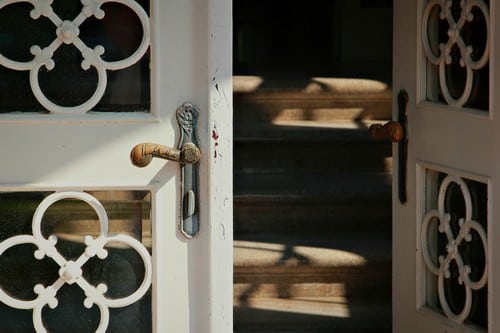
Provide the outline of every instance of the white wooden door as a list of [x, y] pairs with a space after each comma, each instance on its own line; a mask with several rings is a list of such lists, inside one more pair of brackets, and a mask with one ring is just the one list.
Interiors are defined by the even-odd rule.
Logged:
[[[500, 77], [495, 55], [499, 46], [496, 22], [500, 10], [494, 1], [480, 0], [457, 1], [453, 0], [395, 0], [394, 5], [394, 99], [403, 88], [408, 93], [407, 118], [408, 153], [406, 162], [395, 166], [393, 210], [393, 282], [394, 332], [500, 332], [500, 323], [497, 313], [500, 308], [500, 272], [497, 264], [499, 252], [500, 186], [500, 161], [498, 151], [500, 134], [498, 85]], [[397, 176], [400, 168], [406, 168], [406, 187], [407, 203], [402, 203], [398, 197], [398, 188], [402, 185]], [[403, 152], [394, 144], [396, 161]], [[398, 106], [395, 100], [394, 114], [398, 114]]]
[[[0, 170], [0, 312], [2, 332], [174, 332], [232, 332], [232, 156], [231, 1], [227, 0], [0, 0]], [[177, 148], [182, 133], [176, 121], [176, 110], [186, 102], [196, 105], [199, 110], [197, 133], [201, 157], [192, 196], [182, 204], [184, 192], [180, 163], [155, 159], [144, 169], [133, 166], [130, 159], [131, 150], [137, 143], [150, 142]], [[199, 215], [199, 232], [189, 239], [180, 229], [180, 219], [187, 206]]]

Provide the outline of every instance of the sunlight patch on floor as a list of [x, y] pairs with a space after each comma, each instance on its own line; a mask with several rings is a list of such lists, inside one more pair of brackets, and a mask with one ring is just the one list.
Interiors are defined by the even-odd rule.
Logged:
[[[326, 92], [340, 94], [356, 94], [358, 93], [373, 94], [389, 92], [390, 88], [388, 84], [384, 82], [372, 79], [356, 78], [322, 77], [309, 77], [309, 78], [294, 80], [288, 82], [289, 85], [304, 92], [313, 94]], [[254, 92], [261, 88], [274, 88], [275, 80], [260, 76], [244, 75], [237, 75], [233, 77], [233, 90], [236, 92]]]
[[374, 124], [383, 124], [387, 121], [383, 120], [381, 121], [371, 120], [349, 121], [342, 121], [330, 122], [310, 120], [273, 120], [272, 124], [276, 126], [291, 127], [302, 127], [321, 128], [344, 129], [351, 129], [368, 128]]
[[240, 265], [245, 263], [237, 261], [242, 260], [247, 260], [254, 264], [258, 263], [272, 265], [281, 264], [279, 265], [305, 263], [319, 265], [328, 265], [334, 260], [337, 264], [342, 262], [349, 263], [350, 266], [356, 265], [363, 266], [367, 264], [367, 260], [362, 256], [348, 251], [332, 248], [324, 248], [312, 246], [291, 245], [287, 244], [271, 243], [234, 240], [234, 251], [238, 253], [235, 256], [235, 265]]
[[[286, 299], [274, 298], [267, 298], [249, 299], [245, 305], [254, 309], [281, 312], [302, 314], [320, 316], [327, 316], [341, 318], [348, 318], [352, 316], [349, 308], [348, 299], [341, 297], [303, 297], [301, 298]], [[236, 301], [235, 306], [240, 305]]]

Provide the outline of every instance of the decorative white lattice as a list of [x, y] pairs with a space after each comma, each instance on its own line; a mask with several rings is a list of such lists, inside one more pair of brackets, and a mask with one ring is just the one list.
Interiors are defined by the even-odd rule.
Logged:
[[[421, 231], [421, 244], [423, 259], [428, 270], [438, 277], [438, 292], [440, 303], [445, 314], [451, 319], [457, 322], [461, 323], [469, 316], [472, 305], [472, 291], [481, 289], [487, 284], [488, 276], [488, 253], [487, 235], [482, 225], [472, 219], [473, 206], [469, 189], [467, 185], [461, 178], [448, 175], [441, 184], [438, 196], [438, 208], [427, 212], [423, 220]], [[475, 231], [479, 237], [484, 251], [485, 263], [481, 278], [477, 281], [472, 281], [470, 277], [471, 267], [465, 264], [458, 247], [464, 242], [472, 242], [472, 236], [471, 231]], [[447, 190], [453, 183], [458, 185], [461, 191], [465, 204], [465, 217], [459, 220], [460, 229], [456, 238], [450, 226], [451, 218], [450, 212], [445, 212], [445, 199]], [[451, 278], [450, 267], [451, 261], [455, 261], [459, 271], [458, 283], [464, 286], [465, 292], [465, 303], [461, 312], [457, 314], [452, 311], [448, 303], [444, 287], [444, 281]], [[446, 235], [447, 241], [446, 248], [447, 254], [438, 256], [438, 265], [435, 264], [431, 257], [429, 249], [429, 229], [433, 223], [438, 223], [438, 232]]]
[[[487, 4], [482, 0], [460, 0], [461, 11], [459, 19], [456, 22], [451, 9], [454, 0], [433, 0], [428, 2], [425, 9], [422, 22], [422, 32], [423, 46], [426, 55], [429, 62], [439, 67], [439, 79], [441, 90], [445, 100], [449, 105], [454, 106], [461, 107], [465, 105], [469, 99], [474, 85], [474, 72], [486, 66], [489, 60], [490, 46], [490, 27], [489, 12]], [[483, 54], [475, 61], [472, 56], [473, 52], [473, 47], [466, 44], [462, 35], [462, 30], [467, 22], [473, 21], [474, 17], [472, 11], [475, 7], [483, 14], [486, 24], [486, 41]], [[464, 68], [466, 72], [466, 82], [461, 96], [457, 99], [453, 97], [450, 91], [446, 77], [446, 66], [452, 64], [452, 50], [456, 45], [460, 52], [460, 66]], [[449, 26], [447, 33], [448, 39], [446, 43], [439, 43], [439, 54], [435, 54], [430, 44], [429, 34], [437, 34], [437, 31], [429, 31], [431, 13], [436, 6], [440, 8], [439, 16], [441, 20], [446, 20]]]
[[[12, 297], [0, 289], [0, 301], [11, 307], [19, 309], [33, 310], [33, 324], [37, 333], [46, 333], [47, 331], [43, 324], [42, 317], [42, 310], [47, 305], [54, 310], [58, 305], [57, 292], [65, 284], [71, 285], [76, 283], [85, 293], [84, 307], [91, 308], [95, 303], [100, 311], [100, 323], [95, 333], [104, 333], [108, 327], [109, 319], [109, 308], [121, 308], [136, 302], [143, 297], [151, 285], [152, 269], [151, 257], [144, 245], [137, 240], [129, 236], [119, 234], [113, 235], [108, 235], [108, 217], [103, 205], [94, 197], [84, 192], [60, 192], [50, 195], [41, 202], [34, 214], [32, 225], [32, 235], [20, 235], [9, 238], [0, 243], [0, 255], [13, 246], [24, 244], [33, 244], [38, 248], [34, 253], [35, 258], [42, 259], [46, 256], [52, 259], [59, 267], [59, 277], [52, 285], [46, 286], [38, 284], [33, 289], [38, 296], [33, 300], [22, 300]], [[94, 239], [89, 235], [85, 239], [86, 249], [76, 261], [68, 260], [60, 254], [56, 247], [57, 238], [53, 235], [46, 239], [41, 232], [41, 222], [46, 211], [53, 203], [65, 199], [76, 199], [84, 201], [94, 209], [100, 221], [100, 235]], [[82, 266], [90, 259], [96, 256], [101, 259], [106, 259], [108, 252], [104, 247], [110, 242], [118, 242], [129, 246], [137, 252], [143, 260], [145, 271], [143, 281], [137, 290], [128, 296], [121, 298], [111, 299], [106, 297], [107, 286], [103, 283], [96, 286], [91, 285], [82, 275]]]
[[[43, 49], [37, 45], [31, 46], [30, 51], [34, 57], [31, 61], [23, 62], [12, 60], [0, 54], [0, 65], [14, 70], [30, 72], [30, 84], [34, 95], [43, 107], [53, 113], [83, 113], [92, 109], [101, 99], [106, 89], [107, 83], [107, 70], [119, 70], [131, 66], [141, 59], [149, 47], [150, 41], [150, 34], [149, 17], [142, 7], [135, 0], [81, 0], [83, 7], [78, 16], [71, 21], [60, 19], [51, 6], [53, 0], [0, 0], [0, 10], [4, 7], [15, 3], [26, 2], [31, 3], [34, 8], [30, 13], [31, 18], [36, 19], [42, 16], [47, 17], [56, 26], [56, 37], [51, 44]], [[104, 47], [99, 45], [91, 49], [79, 38], [79, 26], [88, 18], [94, 16], [98, 19], [104, 18], [105, 13], [101, 8], [102, 4], [112, 2], [123, 4], [135, 12], [142, 24], [143, 35], [140, 45], [132, 55], [122, 60], [109, 62], [105, 61], [101, 58], [105, 51]], [[63, 44], [73, 44], [80, 52], [83, 58], [81, 66], [85, 71], [93, 67], [97, 70], [98, 80], [96, 90], [89, 100], [78, 106], [66, 107], [55, 104], [46, 97], [39, 84], [38, 74], [41, 67], [45, 66], [48, 71], [52, 70], [56, 64], [52, 58], [55, 52]]]

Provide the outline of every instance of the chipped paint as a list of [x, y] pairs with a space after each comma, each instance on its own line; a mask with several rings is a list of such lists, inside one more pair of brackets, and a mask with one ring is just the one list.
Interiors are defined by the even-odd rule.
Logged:
[[218, 143], [219, 136], [216, 125], [213, 126], [212, 134], [212, 138], [214, 142], [214, 158], [216, 159], [218, 156], [218, 152], [217, 148], [219, 145], [219, 141]]
[[214, 140], [218, 140], [219, 136], [217, 132], [216, 126], [214, 124], [214, 129], [212, 131], [212, 137]]
[[220, 223], [220, 239], [222, 240], [226, 240], [226, 236], [225, 225], [222, 223]]
[[210, 273], [209, 277], [210, 287], [210, 326], [198, 331], [210, 333], [233, 333], [232, 306], [232, 289], [227, 286], [232, 284], [232, 274], [233, 250], [232, 243], [233, 229], [232, 212], [232, 119], [233, 115], [232, 108], [231, 44], [231, 26], [232, 2], [228, 0], [209, 0], [206, 4], [210, 13], [209, 20], [209, 56], [206, 81], [209, 86], [209, 101], [208, 123], [206, 127], [210, 152], [208, 164], [210, 175], [207, 179], [209, 183], [207, 187], [209, 190], [207, 200], [211, 203], [208, 210], [210, 227]]

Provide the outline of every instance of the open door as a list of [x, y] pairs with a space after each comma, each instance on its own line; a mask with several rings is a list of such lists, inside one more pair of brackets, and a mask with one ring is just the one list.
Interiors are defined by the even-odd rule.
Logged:
[[232, 332], [232, 153], [231, 0], [186, 1], [180, 0], [0, 0], [0, 153], [2, 162], [0, 182], [0, 313], [2, 332], [218, 332]]
[[500, 169], [498, 149], [500, 143], [499, 98], [497, 86], [500, 81], [499, 68], [496, 64], [496, 18], [499, 14], [499, 7], [489, 0], [395, 0], [394, 5], [394, 118], [399, 117], [402, 126], [407, 126], [402, 141], [394, 146], [396, 159], [393, 198], [393, 286], [394, 332], [499, 332], [500, 326], [498, 314], [500, 298], [499, 292], [500, 274], [498, 262], [500, 203]]

